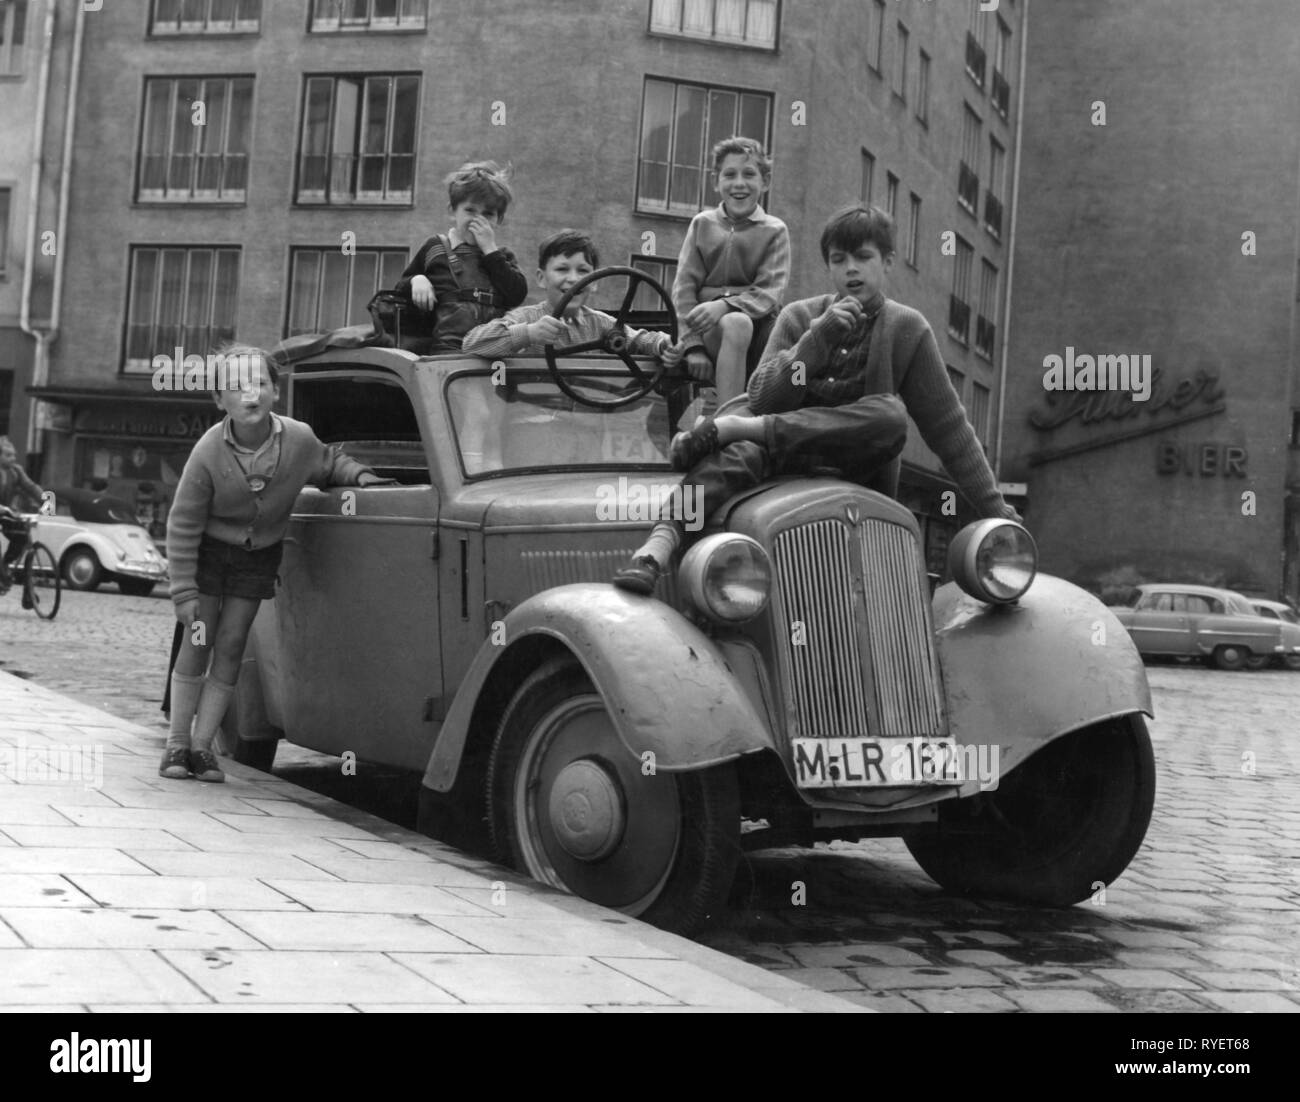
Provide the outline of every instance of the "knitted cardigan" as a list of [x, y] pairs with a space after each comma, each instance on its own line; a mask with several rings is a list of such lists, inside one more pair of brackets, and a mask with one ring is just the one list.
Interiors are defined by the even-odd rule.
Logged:
[[[1003, 500], [982, 448], [948, 376], [934, 334], [923, 315], [911, 307], [886, 299], [871, 331], [861, 395], [898, 394], [924, 439], [981, 517], [1017, 518], [1016, 512]], [[748, 386], [749, 408], [757, 415], [797, 410], [808, 396], [807, 388], [792, 381], [792, 364], [802, 362], [810, 379], [823, 376], [843, 341], [827, 341], [824, 329], [815, 324], [838, 297], [832, 293], [790, 303], [779, 314], [760, 364]]]
[[254, 493], [224, 437], [224, 420], [209, 428], [194, 447], [184, 469], [168, 516], [167, 541], [172, 600], [176, 605], [199, 596], [196, 581], [198, 546], [203, 535], [237, 546], [260, 550], [281, 540], [287, 528], [295, 500], [305, 484], [326, 485], [353, 485], [369, 468], [343, 454], [338, 447], [323, 444], [307, 424], [282, 415], [279, 464], [261, 494]]

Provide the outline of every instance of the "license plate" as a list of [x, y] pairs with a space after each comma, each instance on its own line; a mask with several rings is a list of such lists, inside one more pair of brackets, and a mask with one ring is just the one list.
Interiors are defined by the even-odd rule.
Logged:
[[885, 787], [914, 787], [920, 785], [953, 785], [963, 783], [962, 758], [953, 739], [898, 738], [886, 739], [860, 737], [832, 739], [794, 739], [793, 746], [797, 785], [802, 788]]

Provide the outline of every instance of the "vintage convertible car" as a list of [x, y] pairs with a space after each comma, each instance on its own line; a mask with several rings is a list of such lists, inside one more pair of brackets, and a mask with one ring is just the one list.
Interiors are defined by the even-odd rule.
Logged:
[[958, 533], [951, 559], [955, 582], [932, 589], [913, 516], [893, 499], [833, 476], [779, 480], [737, 497], [701, 523], [702, 537], [655, 599], [622, 593], [607, 581], [648, 529], [651, 505], [678, 484], [664, 457], [690, 388], [627, 356], [621, 324], [601, 344], [492, 363], [460, 354], [422, 359], [391, 348], [325, 352], [294, 365], [281, 380], [289, 411], [399, 485], [303, 491], [288, 533], [277, 599], [261, 606], [223, 732], [235, 758], [269, 769], [279, 737], [324, 752], [423, 771], [420, 825], [427, 833], [504, 861], [546, 883], [676, 930], [689, 930], [723, 906], [742, 849], [901, 834], [923, 868], [947, 890], [1056, 905], [1077, 903], [1120, 875], [1142, 842], [1152, 809], [1156, 774], [1144, 718], [1152, 709], [1142, 660], [1111, 612], [1084, 590], [1036, 571], [1033, 541], [1017, 523], [981, 520]]
[[72, 589], [95, 590], [103, 581], [114, 581], [124, 595], [149, 596], [157, 583], [167, 580], [167, 562], [147, 530], [138, 523], [133, 510], [127, 502], [104, 492], [72, 488], [55, 488], [52, 492], [55, 505], [53, 514], [40, 514], [33, 529], [33, 539], [49, 547], [59, 564], [66, 585]]
[[1231, 590], [1191, 584], [1148, 584], [1138, 586], [1133, 606], [1113, 610], [1143, 656], [1169, 656], [1181, 658], [1201, 658], [1221, 669], [1259, 668], [1271, 657], [1285, 658], [1288, 654], [1300, 654], [1300, 633], [1284, 635], [1282, 623], [1259, 615], [1246, 597]]

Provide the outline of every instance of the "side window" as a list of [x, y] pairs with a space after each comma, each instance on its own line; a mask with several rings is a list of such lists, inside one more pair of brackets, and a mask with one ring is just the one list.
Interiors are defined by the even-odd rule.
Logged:
[[405, 390], [396, 380], [375, 376], [313, 378], [307, 375], [293, 378], [292, 416], [309, 424], [323, 442], [340, 446], [345, 453], [370, 466], [382, 477], [393, 478], [402, 484], [430, 484], [428, 463], [413, 406]]
[[1203, 603], [1203, 608], [1193, 610], [1216, 614], [1222, 614], [1226, 611], [1222, 601], [1215, 598], [1204, 597], [1199, 599]]
[[1170, 610], [1177, 613], [1184, 613], [1188, 611], [1188, 597], [1184, 594], [1174, 594], [1169, 596], [1171, 602], [1169, 606]]
[[1258, 614], [1267, 618], [1276, 619], [1281, 619], [1278, 614], [1278, 613], [1266, 606], [1254, 606], [1254, 609]]

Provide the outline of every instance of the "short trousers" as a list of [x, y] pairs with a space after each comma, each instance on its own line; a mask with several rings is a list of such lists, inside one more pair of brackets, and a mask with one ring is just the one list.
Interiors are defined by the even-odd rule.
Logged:
[[225, 543], [204, 534], [199, 544], [196, 583], [200, 593], [212, 596], [235, 597], [250, 599], [270, 599], [274, 597], [276, 578], [283, 551], [283, 541], [255, 550]]

